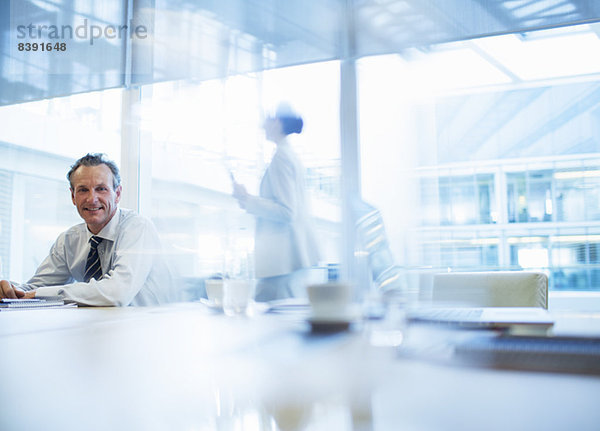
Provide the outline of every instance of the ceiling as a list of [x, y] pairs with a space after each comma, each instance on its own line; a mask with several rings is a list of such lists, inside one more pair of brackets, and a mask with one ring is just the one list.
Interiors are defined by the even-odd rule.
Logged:
[[[531, 30], [600, 20], [600, 2], [593, 0], [143, 0], [132, 2], [130, 11], [122, 0], [106, 0], [102, 2], [80, 2], [73, 0], [3, 0], [0, 4], [0, 104], [8, 104], [106, 88], [177, 79], [201, 80], [276, 67], [342, 58], [348, 55], [354, 57], [404, 52], [416, 48], [425, 52], [436, 44], [502, 33], [524, 33]], [[18, 42], [35, 42], [39, 40], [18, 38], [17, 26], [32, 24], [37, 29], [50, 26], [77, 26], [85, 23], [105, 28], [109, 26], [146, 25], [150, 37], [143, 39], [128, 38], [112, 39], [101, 37], [90, 43], [89, 38], [71, 38], [66, 40], [68, 49], [61, 54], [18, 51]], [[41, 40], [48, 40], [48, 30], [40, 30]]]
[[525, 32], [530, 30], [597, 21], [600, 17], [600, 2], [592, 0], [356, 0], [355, 5], [357, 50], [359, 56], [397, 52], [410, 47], [426, 47], [433, 44], [467, 39], [497, 34]]

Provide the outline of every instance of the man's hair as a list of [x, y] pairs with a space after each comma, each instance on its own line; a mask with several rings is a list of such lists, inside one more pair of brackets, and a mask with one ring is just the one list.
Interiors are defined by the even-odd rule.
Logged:
[[72, 190], [73, 186], [71, 179], [72, 175], [79, 167], [84, 166], [97, 166], [103, 164], [109, 167], [112, 173], [113, 177], [113, 189], [117, 190], [116, 189], [121, 183], [121, 179], [118, 167], [112, 160], [107, 159], [105, 154], [101, 153], [89, 153], [77, 160], [71, 167], [67, 174], [67, 178], [69, 181]]

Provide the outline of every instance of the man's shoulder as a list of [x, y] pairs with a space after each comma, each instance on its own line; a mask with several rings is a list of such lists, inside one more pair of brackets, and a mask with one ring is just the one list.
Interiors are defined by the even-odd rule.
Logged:
[[157, 230], [150, 218], [142, 215], [133, 210], [125, 209], [120, 209], [119, 214], [118, 212], [119, 221], [114, 234], [115, 241], [125, 244], [129, 244], [131, 247], [132, 242], [143, 241], [146, 245], [151, 243], [153, 244], [160, 241]]
[[150, 220], [146, 217], [133, 210], [124, 208], [120, 208], [119, 211], [120, 223], [122, 223], [128, 221], [138, 221], [145, 220], [143, 221], [148, 221]]
[[83, 234], [84, 235], [86, 234], [87, 228], [85, 223], [80, 223], [73, 226], [72, 226], [65, 231], [62, 232], [58, 237], [62, 236], [67, 238], [72, 237], [78, 237]]
[[119, 228], [130, 228], [134, 226], [147, 227], [154, 227], [154, 225], [150, 218], [142, 215], [133, 210], [129, 209], [125, 209], [121, 208], [119, 214]]
[[72, 247], [73, 243], [79, 241], [83, 237], [87, 237], [86, 227], [85, 223], [79, 223], [79, 224], [72, 226], [66, 230], [59, 234], [55, 242], [57, 246], [69, 244], [69, 247]]

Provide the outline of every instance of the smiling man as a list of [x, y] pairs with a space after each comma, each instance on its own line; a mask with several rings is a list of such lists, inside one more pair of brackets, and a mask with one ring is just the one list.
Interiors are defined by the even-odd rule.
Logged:
[[33, 298], [37, 296], [59, 296], [83, 305], [99, 306], [156, 305], [167, 302], [171, 299], [171, 279], [169, 270], [163, 258], [157, 233], [151, 221], [133, 211], [119, 208], [122, 188], [119, 171], [116, 165], [101, 154], [88, 154], [75, 162], [67, 175], [70, 185], [71, 199], [84, 223], [72, 227], [60, 235], [52, 247], [50, 253], [27, 283], [19, 285], [5, 280], [0, 281], [0, 298]]

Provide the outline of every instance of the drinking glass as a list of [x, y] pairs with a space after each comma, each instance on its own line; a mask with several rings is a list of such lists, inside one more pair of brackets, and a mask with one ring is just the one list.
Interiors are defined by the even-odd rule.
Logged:
[[254, 267], [253, 254], [245, 250], [236, 250], [226, 255], [225, 266], [225, 276], [223, 280], [223, 310], [225, 314], [229, 316], [244, 315], [250, 315], [254, 304], [255, 288]]

